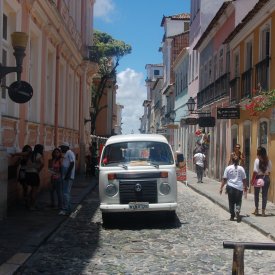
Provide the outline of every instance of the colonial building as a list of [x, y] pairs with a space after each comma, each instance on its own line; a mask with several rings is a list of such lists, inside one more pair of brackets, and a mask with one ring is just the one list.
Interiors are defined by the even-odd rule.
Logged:
[[[231, 129], [231, 145], [237, 142], [241, 144], [246, 158], [246, 163], [249, 169], [250, 177], [253, 170], [253, 164], [256, 157], [256, 151], [258, 146], [265, 146], [269, 157], [273, 164], [275, 163], [275, 106], [264, 112], [256, 112], [248, 107], [251, 100], [253, 101], [260, 97], [261, 91], [269, 91], [275, 89], [275, 80], [272, 76], [275, 72], [275, 39], [272, 35], [272, 31], [275, 27], [275, 3], [271, 0], [259, 0], [239, 23], [224, 42], [229, 44], [231, 60], [230, 65], [231, 70], [230, 77], [230, 87], [231, 91], [230, 98], [230, 104], [239, 104], [241, 114], [239, 120], [232, 120]], [[272, 170], [271, 177], [271, 182], [269, 190], [269, 200], [275, 202], [275, 174]], [[236, 6], [236, 13], [240, 11], [240, 7]]]
[[[29, 83], [33, 89], [33, 96], [27, 103], [19, 104], [12, 101], [9, 96], [7, 89], [1, 88], [0, 117], [0, 135], [1, 157], [0, 186], [1, 192], [0, 206], [3, 218], [7, 206], [20, 196], [20, 190], [16, 178], [16, 172], [15, 159], [6, 154], [20, 151], [25, 144], [33, 146], [38, 143], [43, 144], [45, 149], [45, 167], [41, 173], [41, 188], [45, 187], [49, 178], [47, 166], [53, 148], [63, 141], [69, 142], [77, 157], [77, 169], [83, 169], [85, 151], [90, 140], [90, 131], [88, 125], [84, 126], [84, 118], [89, 116], [90, 94], [90, 89], [92, 77], [96, 70], [96, 65], [88, 61], [88, 47], [92, 44], [93, 21], [93, 12], [94, 0], [71, 1], [67, 0], [1, 0], [0, 5], [0, 59], [2, 64], [8, 66], [15, 66], [15, 60], [11, 43], [11, 33], [16, 32], [25, 32], [28, 36], [28, 42], [23, 63], [23, 71], [21, 79]], [[16, 80], [16, 73], [10, 73], [2, 81], [7, 87]]]

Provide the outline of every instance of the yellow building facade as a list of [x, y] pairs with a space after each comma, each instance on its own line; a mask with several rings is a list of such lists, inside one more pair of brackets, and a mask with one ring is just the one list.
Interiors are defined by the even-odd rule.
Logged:
[[[250, 180], [252, 173], [258, 145], [266, 148], [269, 158], [273, 164], [273, 170], [271, 174], [271, 186], [270, 184], [268, 199], [273, 202], [275, 201], [275, 174], [274, 170], [275, 160], [275, 106], [264, 112], [255, 112], [249, 110], [251, 107], [251, 100], [258, 99], [262, 91], [269, 91], [275, 89], [275, 78], [273, 77], [275, 73], [275, 37], [272, 32], [275, 28], [275, 5], [274, 1], [259, 1], [243, 20], [228, 37], [225, 43], [229, 43], [231, 60], [230, 69], [230, 97], [231, 105], [235, 104], [240, 106], [240, 119], [231, 121], [231, 141], [232, 147], [237, 143], [241, 144], [242, 150], [246, 158], [246, 169], [249, 175]], [[251, 186], [249, 191], [254, 192]]]

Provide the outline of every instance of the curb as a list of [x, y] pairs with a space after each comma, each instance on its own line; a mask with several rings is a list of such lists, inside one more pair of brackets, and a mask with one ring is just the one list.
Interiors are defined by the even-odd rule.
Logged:
[[[251, 221], [249, 217], [244, 217], [243, 219], [242, 217], [242, 222], [243, 222], [247, 224], [258, 231], [262, 234], [274, 241], [275, 241], [275, 236], [274, 236], [269, 232], [268, 232], [262, 228], [256, 225]], [[228, 212], [230, 212], [229, 211], [228, 207], [227, 207], [221, 203], [216, 200], [212, 197], [206, 193], [203, 192], [199, 190], [193, 186], [189, 184], [188, 183], [188, 187], [189, 187], [196, 192], [201, 195], [205, 197]]]

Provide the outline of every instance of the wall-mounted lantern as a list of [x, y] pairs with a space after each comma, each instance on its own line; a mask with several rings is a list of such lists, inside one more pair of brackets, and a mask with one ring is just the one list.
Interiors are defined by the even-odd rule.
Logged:
[[[12, 45], [14, 50], [14, 54], [16, 61], [16, 67], [4, 66], [0, 63], [0, 77], [1, 87], [8, 89], [8, 92], [11, 99], [12, 100], [17, 103], [25, 103], [29, 101], [32, 97], [33, 93], [33, 89], [29, 83], [25, 81], [21, 81], [21, 77], [23, 60], [25, 56], [25, 52], [28, 40], [28, 35], [23, 32], [13, 32], [11, 36]], [[2, 85], [2, 79], [8, 74], [16, 71], [17, 75], [17, 81], [13, 82], [9, 87]]]

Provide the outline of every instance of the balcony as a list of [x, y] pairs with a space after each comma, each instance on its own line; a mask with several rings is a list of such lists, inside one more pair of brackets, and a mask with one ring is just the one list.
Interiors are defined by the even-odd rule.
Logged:
[[251, 68], [246, 71], [247, 72], [242, 73], [241, 78], [241, 99], [246, 98], [250, 98], [252, 94], [252, 82], [253, 72], [253, 68]]
[[197, 96], [197, 108], [199, 109], [203, 107], [205, 105], [210, 104], [228, 95], [229, 95], [229, 73], [226, 73], [220, 77], [214, 82], [209, 85], [204, 89], [199, 92]]
[[229, 82], [229, 83], [231, 91], [230, 99], [230, 103], [233, 104], [238, 104], [240, 101], [240, 77], [236, 77]]
[[229, 95], [229, 73], [226, 73], [221, 76], [215, 81], [215, 100], [217, 100], [226, 96]]
[[261, 90], [265, 91], [269, 90], [269, 66], [270, 58], [268, 55], [267, 57], [255, 65], [255, 70], [256, 68], [255, 75], [255, 86], [258, 87], [258, 91], [257, 91], [258, 93], [260, 89]]

